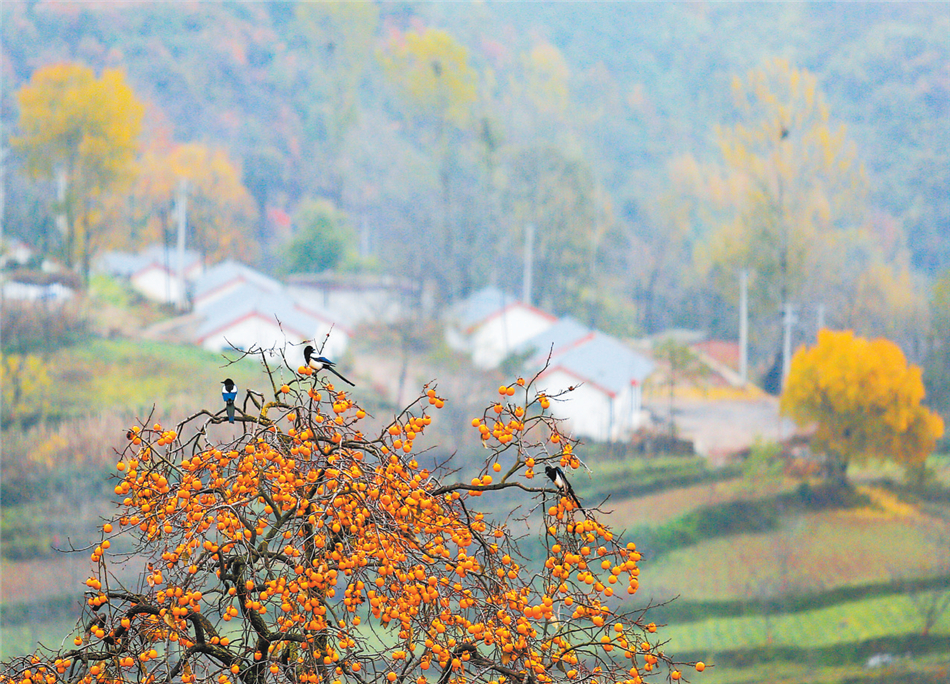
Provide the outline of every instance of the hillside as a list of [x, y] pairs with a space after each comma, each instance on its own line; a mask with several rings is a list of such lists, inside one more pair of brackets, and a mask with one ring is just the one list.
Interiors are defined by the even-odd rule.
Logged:
[[[243, 181], [259, 210], [251, 234], [262, 244], [261, 263], [278, 269], [277, 247], [289, 237], [278, 216], [291, 213], [308, 197], [327, 197], [347, 213], [383, 269], [421, 274], [412, 253], [448, 219], [461, 239], [490, 249], [494, 241], [509, 248], [459, 263], [441, 284], [450, 300], [516, 269], [520, 227], [507, 220], [485, 235], [479, 227], [512, 212], [521, 153], [550, 144], [579, 167], [579, 176], [554, 182], [582, 184], [582, 193], [600, 193], [596, 209], [608, 225], [605, 243], [644, 241], [664, 220], [658, 197], [672, 186], [667, 169], [685, 157], [703, 164], [718, 159], [717, 129], [736, 120], [730, 81], [776, 56], [815, 73], [835, 124], [844, 124], [868, 173], [868, 216], [886, 259], [897, 263], [905, 252], [919, 272], [933, 276], [950, 263], [949, 146], [941, 125], [948, 115], [947, 44], [950, 16], [943, 4], [635, 4], [381, 4], [376, 14], [331, 16], [290, 3], [152, 4], [13, 2], [2, 7], [4, 78], [2, 108], [5, 136], [14, 136], [19, 109], [15, 94], [38, 67], [64, 60], [124, 70], [135, 92], [147, 103], [147, 137], [224, 149], [243, 170]], [[442, 30], [457, 44], [477, 91], [447, 148], [439, 150], [427, 105], [406, 99], [389, 63], [409, 34]], [[606, 262], [605, 280], [630, 291], [648, 333], [671, 323], [722, 328], [723, 302], [709, 300], [697, 311], [668, 281], [693, 269], [691, 251], [713, 227], [716, 216], [696, 214], [683, 252], [669, 255], [658, 285], [624, 281], [628, 255]], [[6, 232], [54, 245], [48, 210], [47, 188], [21, 176], [21, 159], [16, 151], [9, 159]], [[621, 302], [609, 302], [599, 315], [615, 326], [625, 325]], [[658, 319], [643, 318], [644, 297], [659, 297]], [[434, 259], [455, 259], [448, 242], [430, 255]]]

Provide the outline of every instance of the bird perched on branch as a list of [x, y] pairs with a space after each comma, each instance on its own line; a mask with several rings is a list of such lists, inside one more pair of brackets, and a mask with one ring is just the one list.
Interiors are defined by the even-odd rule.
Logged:
[[304, 349], [304, 356], [306, 365], [315, 371], [327, 370], [329, 371], [351, 386], [356, 386], [352, 382], [343, 376], [334, 369], [335, 364], [327, 358], [319, 355], [315, 355], [315, 347], [307, 345]]
[[548, 477], [562, 493], [563, 496], [568, 497], [576, 504], [579, 509], [583, 509], [571, 485], [560, 467], [545, 466], [545, 472]]
[[225, 402], [228, 421], [233, 424], [235, 421], [235, 401], [238, 391], [237, 387], [232, 379], [228, 378], [223, 381], [222, 392], [222, 397]]

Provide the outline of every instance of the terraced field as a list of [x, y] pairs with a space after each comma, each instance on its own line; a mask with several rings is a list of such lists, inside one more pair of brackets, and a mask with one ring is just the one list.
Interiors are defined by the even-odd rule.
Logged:
[[[591, 458], [592, 477], [577, 476], [576, 485], [585, 503], [602, 505], [616, 529], [627, 530], [631, 540], [683, 526], [695, 536], [666, 536], [668, 546], [645, 558], [637, 602], [680, 596], [667, 610], [669, 624], [661, 632], [670, 653], [701, 659], [714, 666], [690, 680], [710, 684], [769, 682], [828, 684], [835, 682], [946, 682], [950, 660], [950, 609], [940, 615], [925, 637], [921, 605], [950, 596], [950, 496], [950, 457], [931, 457], [937, 498], [917, 499], [900, 486], [903, 473], [892, 465], [868, 466], [851, 474], [860, 483], [853, 503], [813, 506], [798, 496], [802, 483], [779, 477], [744, 477], [737, 466], [714, 467], [702, 459], [679, 457], [623, 460], [597, 456]], [[12, 560], [7, 552], [2, 567], [0, 658], [24, 652], [40, 641], [55, 646], [73, 629], [89, 557], [48, 554]], [[135, 399], [110, 370], [140, 360], [169, 371], [163, 384], [147, 388], [168, 407], [216, 400], [220, 360], [196, 350], [100, 341], [95, 348], [79, 354], [73, 372], [91, 411], [130, 405]], [[23, 491], [25, 503], [3, 507], [5, 525], [27, 540], [32, 519], [46, 535], [54, 534], [42, 520], [54, 504]], [[42, 438], [62, 450], [47, 456], [60, 467], [86, 468], [66, 432], [47, 430]], [[88, 502], [68, 515], [73, 523], [87, 522], [92, 530], [108, 503], [97, 508]], [[211, 384], [196, 397], [187, 395], [186, 385], [197, 377]], [[894, 656], [879, 667], [864, 667], [879, 654]], [[514, 507], [524, 501], [502, 497], [495, 504]], [[80, 406], [62, 404], [62, 413], [73, 416]], [[102, 423], [97, 432], [116, 432], [115, 425]]]

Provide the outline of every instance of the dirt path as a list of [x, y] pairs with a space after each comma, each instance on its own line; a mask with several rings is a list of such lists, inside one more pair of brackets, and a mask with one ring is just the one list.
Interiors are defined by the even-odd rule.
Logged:
[[[756, 399], [708, 401], [678, 398], [674, 400], [674, 418], [678, 435], [694, 441], [697, 452], [714, 460], [723, 460], [730, 454], [750, 446], [757, 438], [770, 441], [778, 441], [792, 435], [796, 429], [794, 423], [781, 417], [778, 410], [778, 400], [771, 396]], [[666, 420], [669, 415], [669, 403], [654, 401], [645, 406], [659, 420]]]

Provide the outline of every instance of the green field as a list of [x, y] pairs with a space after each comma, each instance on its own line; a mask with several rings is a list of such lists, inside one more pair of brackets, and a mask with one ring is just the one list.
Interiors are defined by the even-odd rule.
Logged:
[[69, 641], [76, 625], [76, 619], [60, 619], [56, 620], [14, 625], [4, 624], [0, 633], [0, 658], [4, 659], [30, 652], [35, 649], [38, 643], [53, 647], [59, 647], [61, 643]]
[[228, 368], [224, 356], [192, 346], [143, 341], [96, 339], [71, 350], [72, 365], [62, 373], [73, 389], [62, 398], [64, 414], [74, 416], [99, 411], [122, 410], [140, 412], [151, 409], [153, 404], [163, 410], [188, 411], [203, 407], [217, 409], [220, 402], [220, 384], [224, 377], [231, 376], [242, 387], [247, 387], [248, 383], [260, 381], [259, 364], [248, 359]]
[[[889, 596], [836, 605], [818, 610], [702, 620], [683, 624], [671, 624], [664, 631], [664, 638], [670, 639], [672, 651], [707, 652], [728, 651], [778, 646], [818, 648], [845, 643], [856, 643], [878, 638], [911, 636], [921, 633], [922, 621], [910, 596]], [[950, 636], [950, 613], [944, 614], [932, 630], [930, 634]], [[926, 598], [921, 594], [915, 594], [919, 598]]]
[[[940, 615], [925, 638], [921, 607], [928, 597], [950, 598], [950, 533], [945, 522], [950, 511], [950, 457], [932, 456], [933, 483], [927, 497], [916, 496], [902, 482], [902, 472], [893, 465], [868, 465], [851, 473], [858, 485], [850, 500], [816, 502], [800, 482], [780, 477], [743, 477], [740, 467], [712, 468], [701, 457], [619, 458], [593, 453], [588, 461], [594, 475], [575, 479], [582, 500], [601, 503], [611, 523], [644, 551], [640, 590], [633, 604], [679, 597], [670, 607], [657, 610], [666, 652], [714, 665], [704, 675], [685, 673], [695, 682], [740, 684], [746, 682], [831, 683], [946, 681], [950, 653], [950, 609]], [[154, 410], [163, 421], [203, 407], [218, 408], [221, 374], [230, 375], [245, 387], [262, 379], [257, 363], [249, 361], [224, 369], [222, 356], [186, 346], [97, 339], [74, 349], [72, 365], [61, 374], [72, 390], [54, 406], [63, 422], [17, 434], [5, 434], [3, 530], [4, 538], [0, 658], [24, 653], [38, 642], [57, 646], [75, 627], [74, 605], [81, 598], [84, 557], [67, 557], [49, 551], [51, 539], [95, 536], [100, 516], [108, 513], [113, 444], [130, 416]], [[885, 667], [865, 669], [867, 659], [881, 652], [897, 657]], [[20, 466], [39, 455], [47, 466]], [[102, 473], [102, 482], [91, 482], [90, 473]], [[515, 504], [503, 495], [494, 504]], [[100, 454], [91, 462], [83, 451]]]

